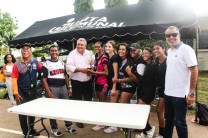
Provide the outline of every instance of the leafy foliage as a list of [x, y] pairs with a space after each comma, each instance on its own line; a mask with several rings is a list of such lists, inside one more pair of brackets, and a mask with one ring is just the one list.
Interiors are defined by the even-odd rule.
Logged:
[[105, 8], [115, 7], [120, 6], [128, 5], [128, 1], [126, 0], [104, 0], [105, 6]]
[[92, 2], [93, 4], [93, 0], [75, 0], [73, 6], [74, 4], [74, 12], [76, 13], [80, 13], [92, 11], [94, 10], [93, 7]]
[[[16, 34], [14, 31], [14, 30], [18, 29], [18, 27], [17, 22], [18, 22], [15, 18], [13, 19], [9, 13], [5, 12], [6, 13], [1, 12], [1, 9], [0, 12], [0, 48], [1, 48], [0, 50], [4, 50], [2, 48], [2, 46], [7, 47], [8, 47], [8, 42], [14, 38]], [[5, 52], [3, 51], [0, 52], [3, 54], [5, 54]]]
[[48, 52], [47, 53], [43, 52], [45, 53], [36, 52], [38, 51], [49, 48], [50, 46], [51, 45], [46, 45], [42, 47], [37, 47], [33, 50], [32, 55], [34, 57], [44, 57], [42, 56], [46, 57]]

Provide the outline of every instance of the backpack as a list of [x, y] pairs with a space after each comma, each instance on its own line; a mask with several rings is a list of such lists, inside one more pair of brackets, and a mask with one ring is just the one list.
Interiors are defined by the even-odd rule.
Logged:
[[206, 104], [202, 104], [198, 102], [197, 103], [198, 111], [197, 112], [197, 116], [199, 119], [199, 124], [203, 125], [208, 126], [208, 106], [204, 105]]

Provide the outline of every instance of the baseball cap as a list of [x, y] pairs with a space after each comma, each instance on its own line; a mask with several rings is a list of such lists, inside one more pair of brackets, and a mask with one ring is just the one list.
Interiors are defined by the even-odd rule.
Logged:
[[21, 49], [22, 48], [25, 46], [27, 46], [31, 48], [31, 44], [27, 43], [25, 43], [21, 45]]
[[140, 49], [140, 45], [136, 43], [133, 43], [132, 45], [131, 43], [130, 50], [135, 50]]

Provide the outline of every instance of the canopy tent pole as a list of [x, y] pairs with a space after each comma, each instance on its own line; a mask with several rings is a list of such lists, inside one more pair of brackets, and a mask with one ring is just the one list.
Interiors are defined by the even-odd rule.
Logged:
[[72, 47], [74, 51], [75, 46], [74, 42], [74, 38], [72, 41]]
[[[196, 38], [195, 45], [196, 45], [195, 49], [197, 60], [198, 62], [198, 54], [199, 40], [199, 30], [200, 32], [199, 28], [199, 24], [197, 22], [196, 27]], [[193, 121], [197, 122], [197, 117], [198, 105], [197, 101], [198, 103], [198, 80], [197, 82], [196, 88], [195, 92], [196, 90], [195, 101], [195, 106], [196, 104], [195, 109], [195, 120]]]

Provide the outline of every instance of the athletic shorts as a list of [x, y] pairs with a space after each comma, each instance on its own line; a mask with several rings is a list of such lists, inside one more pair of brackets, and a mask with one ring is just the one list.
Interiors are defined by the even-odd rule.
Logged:
[[[113, 84], [114, 83], [109, 83], [108, 86], [108, 91], [111, 90], [112, 90]], [[116, 90], [120, 91], [121, 89], [121, 87], [119, 83], [117, 83], [116, 88]]]
[[98, 92], [107, 92], [108, 88], [108, 84], [100, 84], [102, 85], [98, 84], [95, 84], [95, 91]]
[[122, 88], [121, 91], [124, 92], [130, 93], [134, 94], [136, 90], [136, 87], [133, 87], [129, 88]]
[[139, 96], [138, 94], [138, 98], [142, 100], [144, 103], [149, 104], [154, 100], [155, 96], [155, 92], [154, 91], [150, 92], [144, 91], [140, 91]]

